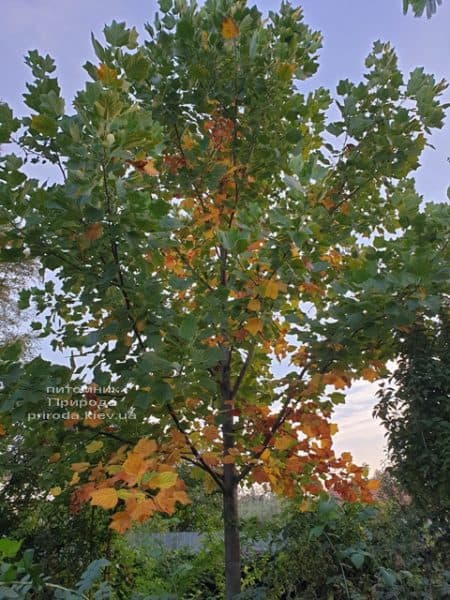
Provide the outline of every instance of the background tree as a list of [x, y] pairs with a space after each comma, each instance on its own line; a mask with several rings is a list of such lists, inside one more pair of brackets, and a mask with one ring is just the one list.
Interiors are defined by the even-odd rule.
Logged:
[[448, 306], [444, 306], [438, 315], [432, 319], [419, 318], [412, 328], [402, 334], [402, 349], [394, 372], [387, 385], [382, 387], [379, 393], [380, 400], [375, 411], [386, 427], [391, 470], [402, 486], [413, 498], [417, 504], [428, 512], [432, 511], [440, 518], [448, 518], [450, 514], [450, 485], [448, 475], [450, 464], [450, 325]]
[[[330, 440], [337, 427], [329, 421], [334, 405], [345, 400], [341, 391], [361, 377], [373, 382], [385, 373], [385, 363], [396, 355], [396, 331], [414, 323], [418, 311], [428, 315], [437, 309], [436, 279], [448, 275], [447, 256], [439, 241], [447, 219], [435, 220], [440, 237], [422, 243], [419, 254], [410, 252], [418, 232], [442, 207], [419, 212], [420, 201], [411, 178], [432, 127], [441, 127], [444, 113], [438, 98], [446, 86], [417, 68], [405, 83], [391, 46], [378, 42], [366, 62], [365, 82], [338, 84], [340, 120], [325, 126], [331, 95], [323, 89], [303, 95], [300, 82], [315, 73], [321, 38], [303, 23], [301, 10], [285, 4], [265, 22], [258, 10], [241, 3], [210, 1], [202, 7], [163, 0], [153, 26], [146, 27], [150, 39], [139, 46], [136, 31], [116, 22], [105, 28], [106, 46], [92, 39], [99, 63], [84, 65], [91, 79], [74, 100], [74, 111], [67, 115], [51, 58], [33, 51], [26, 57], [34, 77], [24, 98], [32, 114], [19, 121], [8, 113], [3, 131], [20, 131], [20, 145], [59, 168], [62, 180], [54, 185], [26, 177], [20, 159], [12, 154], [2, 159], [0, 194], [2, 219], [14, 225], [1, 247], [1, 260], [21, 260], [27, 251], [53, 273], [42, 287], [21, 295], [22, 307], [32, 300], [42, 319], [34, 326], [51, 339], [54, 348], [72, 352], [70, 366], [53, 365], [39, 357], [20, 365], [17, 345], [1, 351], [4, 428], [24, 418], [49, 431], [48, 452], [61, 454], [57, 464], [69, 476], [60, 496], [76, 510], [85, 502], [113, 511], [111, 527], [120, 532], [158, 512], [171, 513], [188, 499], [176, 469], [181, 460], [191, 464], [208, 489], [219, 489], [223, 497], [226, 597], [230, 600], [240, 592], [239, 486], [262, 482], [306, 508], [310, 497], [332, 491], [349, 500], [371, 501], [374, 486], [346, 452], [336, 457]], [[283, 375], [277, 376], [272, 367], [274, 358], [283, 365]], [[90, 401], [91, 413], [78, 410], [82, 401]], [[56, 419], [61, 402], [73, 404]], [[87, 381], [89, 390], [76, 390]]]

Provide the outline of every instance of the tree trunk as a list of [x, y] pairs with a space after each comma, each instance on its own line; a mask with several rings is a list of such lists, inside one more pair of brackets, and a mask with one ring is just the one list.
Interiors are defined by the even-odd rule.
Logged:
[[[225, 563], [225, 600], [238, 600], [241, 590], [241, 564], [238, 507], [238, 482], [235, 463], [225, 463], [223, 467], [223, 509], [224, 531]], [[235, 433], [233, 419], [233, 392], [231, 384], [230, 371], [232, 352], [229, 348], [226, 359], [221, 364], [220, 390], [221, 394], [221, 409], [223, 416], [222, 430], [223, 436], [223, 455], [229, 457], [229, 452], [235, 445]], [[226, 268], [227, 251], [221, 247], [221, 280], [223, 287], [227, 285]]]
[[[228, 486], [226, 481], [223, 496], [224, 532], [225, 556], [225, 600], [236, 600], [240, 594], [241, 588], [241, 565], [240, 542], [237, 487], [231, 479]], [[225, 470], [231, 471], [230, 475], [234, 476], [234, 465], [225, 465]]]

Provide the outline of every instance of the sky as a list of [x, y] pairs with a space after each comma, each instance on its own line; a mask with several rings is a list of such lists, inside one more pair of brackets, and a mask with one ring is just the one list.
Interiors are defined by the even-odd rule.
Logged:
[[[142, 32], [144, 23], [152, 20], [157, 7], [156, 0], [1, 0], [2, 30], [0, 41], [0, 64], [1, 72], [0, 99], [9, 103], [18, 114], [22, 112], [21, 97], [30, 74], [22, 59], [28, 50], [37, 49], [42, 53], [48, 53], [56, 60], [58, 77], [67, 103], [83, 85], [87, 77], [81, 66], [88, 60], [95, 61], [90, 42], [91, 31], [101, 40], [103, 25], [114, 20], [125, 21]], [[300, 4], [304, 10], [306, 23], [322, 32], [324, 40], [319, 71], [312, 84], [325, 86], [334, 91], [339, 79], [360, 80], [364, 69], [364, 60], [376, 40], [390, 41], [398, 52], [400, 68], [405, 74], [420, 65], [438, 78], [450, 79], [450, 1], [446, 1], [432, 20], [402, 15], [402, 0], [303, 0]], [[384, 432], [371, 416], [375, 398], [376, 385], [357, 383], [351, 388], [346, 406], [338, 408], [335, 419], [341, 431], [336, 436], [337, 451], [350, 450], [356, 461], [368, 463], [375, 470], [383, 461]], [[450, 179], [450, 138], [447, 127], [432, 136], [431, 142], [435, 149], [427, 149], [423, 157], [421, 169], [416, 174], [417, 188], [426, 201], [445, 201]], [[272, 0], [257, 0], [256, 4], [262, 12], [278, 9], [279, 3]], [[450, 92], [445, 95], [450, 103]]]

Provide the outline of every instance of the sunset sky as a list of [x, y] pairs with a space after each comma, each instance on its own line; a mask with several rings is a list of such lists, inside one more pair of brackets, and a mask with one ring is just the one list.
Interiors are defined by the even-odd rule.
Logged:
[[[81, 66], [88, 60], [94, 61], [90, 43], [91, 30], [100, 40], [103, 25], [114, 19], [134, 25], [142, 32], [144, 22], [152, 20], [156, 9], [156, 1], [128, 0], [1, 0], [3, 26], [0, 47], [2, 81], [0, 92], [0, 99], [9, 103], [18, 114], [22, 113], [21, 98], [29, 73], [22, 59], [27, 51], [35, 48], [54, 57], [58, 67], [57, 73], [68, 105], [76, 90], [82, 87], [87, 77]], [[339, 79], [359, 80], [363, 72], [365, 56], [370, 52], [372, 42], [378, 39], [391, 41], [398, 52], [402, 72], [407, 73], [417, 66], [424, 66], [426, 71], [434, 73], [438, 79], [450, 77], [450, 2], [445, 3], [432, 20], [402, 15], [402, 0], [304, 0], [300, 4], [304, 9], [306, 23], [323, 32], [324, 42], [318, 75], [306, 85], [308, 89], [322, 85], [334, 91]], [[383, 457], [383, 431], [371, 417], [375, 397], [376, 385], [361, 383], [353, 386], [346, 406], [338, 409], [335, 420], [341, 426], [336, 441], [338, 451], [350, 450], [358, 462], [367, 462], [374, 468], [378, 467]], [[447, 128], [433, 136], [432, 142], [436, 150], [428, 149], [424, 156], [422, 168], [417, 173], [417, 188], [426, 201], [445, 201], [450, 178], [450, 166], [446, 158], [450, 155], [450, 138]], [[279, 2], [264, 0], [256, 3], [263, 12], [278, 8]]]

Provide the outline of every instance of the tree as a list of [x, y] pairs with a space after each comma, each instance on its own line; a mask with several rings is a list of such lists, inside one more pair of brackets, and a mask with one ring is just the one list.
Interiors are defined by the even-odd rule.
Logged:
[[37, 269], [35, 263], [29, 262], [17, 263], [4, 263], [0, 264], [0, 321], [1, 325], [0, 338], [0, 346], [10, 343], [15, 340], [21, 339], [23, 346], [23, 351], [30, 353], [32, 346], [32, 336], [26, 334], [26, 330], [24, 330], [23, 316], [17, 306], [18, 297], [18, 293], [30, 284], [35, 276]]
[[427, 17], [430, 18], [435, 14], [437, 10], [437, 6], [442, 5], [442, 0], [403, 0], [403, 5], [404, 13], [406, 14], [411, 6], [415, 16], [419, 17], [423, 15], [426, 10]]
[[448, 517], [450, 509], [450, 485], [448, 479], [448, 472], [450, 464], [450, 403], [449, 399], [450, 385], [450, 324], [448, 307], [444, 306], [439, 315], [432, 319], [419, 318], [410, 329], [402, 334], [402, 351], [388, 385], [381, 388], [379, 394], [380, 400], [376, 408], [376, 415], [380, 417], [386, 429], [393, 474], [420, 507], [441, 517]]
[[[238, 596], [240, 588], [239, 487], [257, 482], [296, 500], [304, 511], [310, 497], [332, 490], [348, 500], [371, 501], [374, 487], [348, 452], [336, 457], [330, 439], [338, 427], [329, 422], [334, 405], [344, 401], [343, 391], [357, 378], [379, 379], [396, 350], [395, 330], [413, 323], [417, 312], [430, 313], [436, 309], [435, 276], [445, 270], [445, 251], [431, 239], [415, 254], [410, 252], [415, 234], [429, 218], [430, 210], [419, 213], [420, 201], [409, 174], [416, 169], [430, 129], [442, 126], [444, 111], [439, 99], [446, 86], [417, 68], [405, 83], [392, 48], [378, 41], [366, 62], [367, 72], [364, 83], [341, 82], [338, 87], [340, 120], [326, 124], [331, 95], [322, 88], [305, 95], [300, 82], [316, 73], [321, 37], [304, 24], [301, 11], [285, 4], [265, 22], [258, 10], [240, 3], [208, 1], [203, 7], [162, 0], [153, 26], [145, 26], [150, 39], [139, 46], [136, 31], [116, 22], [105, 28], [106, 45], [92, 39], [99, 63], [84, 65], [91, 79], [75, 98], [73, 113], [66, 113], [51, 58], [33, 51], [26, 57], [34, 75], [24, 99], [32, 114], [18, 121], [9, 112], [2, 130], [20, 131], [20, 145], [56, 166], [62, 179], [51, 184], [26, 177], [18, 156], [4, 156], [0, 192], [3, 219], [14, 224], [1, 250], [2, 260], [20, 260], [26, 249], [52, 274], [42, 287], [21, 295], [23, 308], [31, 301], [41, 316], [41, 336], [50, 336], [54, 348], [72, 352], [70, 366], [53, 365], [39, 357], [19, 366], [17, 346], [1, 352], [4, 426], [24, 418], [50, 435], [47, 452], [60, 453], [59, 466], [73, 475], [62, 492], [75, 510], [85, 501], [112, 511], [111, 528], [120, 532], [157, 512], [173, 513], [177, 504], [189, 501], [176, 467], [186, 461], [208, 490], [219, 489], [223, 502], [227, 600]], [[272, 361], [279, 360], [285, 374], [275, 375]]]

